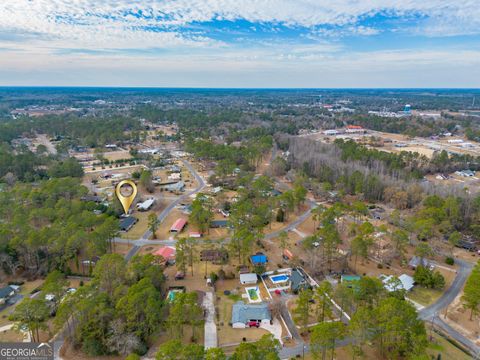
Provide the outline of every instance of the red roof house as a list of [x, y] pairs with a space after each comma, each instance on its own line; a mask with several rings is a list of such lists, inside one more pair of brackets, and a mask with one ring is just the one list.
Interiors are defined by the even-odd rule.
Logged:
[[175, 221], [170, 230], [170, 232], [176, 232], [178, 233], [182, 231], [187, 223], [187, 220], [182, 218], [180, 218]]
[[160, 248], [152, 254], [155, 256], [161, 256], [165, 261], [170, 262], [175, 260], [176, 249], [173, 247], [169, 246], [165, 246]]

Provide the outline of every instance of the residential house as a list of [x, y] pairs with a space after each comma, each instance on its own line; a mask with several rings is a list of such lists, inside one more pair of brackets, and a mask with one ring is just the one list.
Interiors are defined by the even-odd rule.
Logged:
[[15, 289], [8, 285], [0, 289], [0, 305], [2, 305], [6, 303], [15, 293]]
[[434, 263], [428, 260], [429, 259], [422, 258], [418, 256], [413, 256], [409, 262], [408, 265], [411, 269], [415, 270], [418, 266], [422, 266], [426, 268], [432, 269], [435, 267]]
[[219, 264], [224, 263], [228, 260], [228, 252], [225, 250], [205, 249], [207, 250], [202, 250], [200, 253], [200, 261], [208, 261]]
[[311, 287], [308, 282], [305, 274], [299, 269], [294, 268], [291, 272], [290, 279], [290, 284], [292, 292], [297, 293], [302, 290], [305, 290], [311, 288]]
[[179, 233], [183, 230], [187, 223], [187, 220], [185, 219], [180, 218], [175, 221], [170, 230], [170, 232], [175, 233]]
[[214, 220], [210, 222], [210, 228], [224, 228], [228, 227], [228, 220]]
[[174, 264], [175, 262], [176, 251], [175, 247], [169, 246], [164, 246], [162, 247], [161, 247], [156, 251], [152, 254], [155, 256], [161, 257], [162, 261], [160, 262], [165, 262], [169, 264]]
[[176, 193], [181, 192], [183, 192], [185, 188], [185, 184], [183, 181], [179, 181], [179, 182], [167, 185], [163, 188], [167, 191]]
[[262, 325], [263, 324], [270, 324], [272, 319], [268, 304], [267, 303], [253, 304], [245, 304], [241, 301], [239, 301], [232, 306], [232, 316], [231, 323], [233, 328], [245, 328], [251, 326], [255, 326], [254, 324]]
[[392, 292], [397, 290], [401, 290], [410, 291], [414, 286], [415, 281], [412, 277], [406, 274], [402, 274], [397, 278], [392, 275], [380, 275], [380, 279], [381, 279], [384, 286], [387, 291]]
[[155, 199], [154, 198], [150, 198], [143, 202], [137, 204], [137, 209], [140, 211], [146, 211], [150, 209], [153, 205], [155, 203]]
[[129, 231], [138, 220], [138, 219], [132, 216], [127, 216], [129, 217], [122, 218], [120, 222], [120, 230], [125, 232]]

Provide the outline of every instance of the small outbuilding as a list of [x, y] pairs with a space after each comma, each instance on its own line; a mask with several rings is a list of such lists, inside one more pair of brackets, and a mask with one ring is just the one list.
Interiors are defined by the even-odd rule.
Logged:
[[255, 273], [241, 273], [239, 277], [240, 277], [240, 283], [244, 285], [249, 284], [256, 284], [258, 280], [257, 274]]

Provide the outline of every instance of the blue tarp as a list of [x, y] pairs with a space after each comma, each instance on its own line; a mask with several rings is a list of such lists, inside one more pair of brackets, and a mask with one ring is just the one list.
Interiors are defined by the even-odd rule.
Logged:
[[263, 254], [255, 254], [257, 255], [252, 255], [250, 258], [252, 263], [255, 264], [263, 264], [267, 263], [267, 256]]

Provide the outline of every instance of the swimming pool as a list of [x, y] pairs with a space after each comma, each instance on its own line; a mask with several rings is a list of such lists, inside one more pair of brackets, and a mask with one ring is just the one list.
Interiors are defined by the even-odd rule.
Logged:
[[284, 275], [274, 275], [269, 277], [272, 283], [274, 283], [274, 284], [287, 282], [289, 279], [289, 277], [290, 276], [282, 274]]
[[182, 293], [185, 291], [178, 289], [172, 289], [168, 291], [167, 298], [169, 302], [173, 302], [175, 298], [176, 293]]

